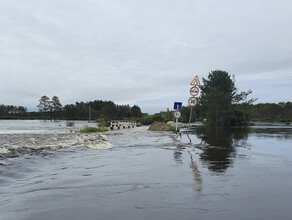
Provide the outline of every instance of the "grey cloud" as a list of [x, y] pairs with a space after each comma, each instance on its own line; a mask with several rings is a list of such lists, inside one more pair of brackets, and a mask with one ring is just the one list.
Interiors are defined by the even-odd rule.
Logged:
[[[262, 100], [283, 101], [283, 93], [291, 94], [292, 82], [290, 75], [292, 69], [291, 65], [292, 31], [290, 27], [292, 17], [290, 11], [292, 4], [288, 1], [215, 1], [164, 0], [156, 1], [111, 0], [105, 1], [88, 0], [84, 1], [28, 0], [24, 2], [11, 0], [0, 2], [0, 26], [1, 30], [0, 41], [0, 103], [21, 105], [35, 107], [40, 96], [45, 94], [49, 96], [58, 95], [64, 104], [82, 100], [87, 101], [95, 99], [113, 100], [118, 103], [140, 103], [148, 111], [172, 105], [173, 100], [187, 100], [190, 80], [197, 74], [201, 77], [206, 77], [209, 71], [216, 69], [226, 70], [235, 75], [239, 89], [245, 90], [252, 89], [255, 96]], [[279, 76], [272, 92], [257, 80], [257, 76], [265, 82], [275, 81], [275, 75]], [[150, 104], [148, 100], [159, 100], [159, 104]]]

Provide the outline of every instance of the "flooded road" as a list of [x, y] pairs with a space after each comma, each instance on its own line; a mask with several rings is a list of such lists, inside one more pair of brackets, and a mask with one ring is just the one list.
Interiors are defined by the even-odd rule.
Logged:
[[[171, 133], [147, 131], [146, 127], [130, 129], [125, 132], [115, 132], [107, 134], [107, 140], [113, 147], [105, 149], [91, 148], [83, 144], [71, 146], [39, 149], [37, 153], [26, 151], [12, 157], [3, 151], [0, 155], [0, 220], [47, 220], [58, 219], [62, 220], [93, 219], [200, 219], [204, 220], [223, 219], [291, 219], [292, 193], [290, 189], [292, 181], [292, 126], [277, 126], [259, 125], [246, 130], [237, 130], [228, 132], [216, 133], [196, 127], [191, 135], [192, 145], [189, 144], [187, 136], [183, 133], [181, 138]], [[47, 132], [20, 132], [1, 132], [0, 148], [9, 150], [16, 141], [19, 145], [32, 137], [37, 139], [36, 135], [41, 135], [46, 141], [53, 140], [51, 144], [59, 138], [73, 141], [76, 134], [72, 134], [65, 127], [56, 139], [51, 139], [54, 132], [54, 126]]]

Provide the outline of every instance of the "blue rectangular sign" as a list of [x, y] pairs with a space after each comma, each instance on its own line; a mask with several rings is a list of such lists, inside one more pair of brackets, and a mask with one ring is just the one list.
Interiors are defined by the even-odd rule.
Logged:
[[182, 106], [182, 102], [174, 102], [174, 110], [181, 110]]

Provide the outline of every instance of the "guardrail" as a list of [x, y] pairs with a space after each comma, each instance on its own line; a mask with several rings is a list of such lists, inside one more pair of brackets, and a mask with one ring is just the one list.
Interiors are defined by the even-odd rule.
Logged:
[[113, 130], [117, 130], [115, 129], [119, 130], [122, 129], [133, 128], [137, 126], [137, 122], [135, 121], [119, 120], [112, 120], [110, 125], [110, 129]]

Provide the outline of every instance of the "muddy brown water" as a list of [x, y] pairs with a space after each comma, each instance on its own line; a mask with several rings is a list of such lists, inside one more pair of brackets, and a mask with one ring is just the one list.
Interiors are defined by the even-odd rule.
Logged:
[[[164, 132], [152, 132], [142, 128], [107, 134], [107, 140], [113, 147], [106, 149], [91, 148], [84, 145], [74, 145], [75, 134], [70, 133], [70, 129], [63, 126], [63, 122], [48, 124], [28, 121], [0, 122], [0, 147], [2, 151], [0, 155], [0, 220], [35, 220], [120, 219], [200, 219], [204, 220], [221, 219], [292, 219], [292, 193], [291, 189], [292, 179], [292, 127], [279, 124], [259, 124], [249, 129], [235, 130], [215, 133], [196, 126], [191, 133], [192, 145], [188, 140], [184, 132], [181, 138], [173, 134]], [[72, 146], [57, 147], [57, 140], [63, 141], [72, 140]], [[15, 150], [25, 144], [25, 150]], [[10, 153], [3, 151], [7, 148]]]

